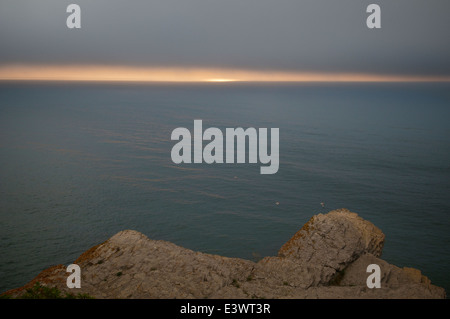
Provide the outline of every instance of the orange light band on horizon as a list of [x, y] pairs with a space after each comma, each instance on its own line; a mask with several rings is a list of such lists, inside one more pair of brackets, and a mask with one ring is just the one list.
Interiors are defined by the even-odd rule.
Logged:
[[303, 72], [293, 72], [262, 70], [254, 70], [215, 68], [179, 68], [147, 67], [107, 66], [71, 65], [50, 66], [40, 65], [5, 65], [0, 67], [0, 80], [70, 81], [135, 82], [230, 82], [237, 81], [260, 82], [445, 82], [450, 81], [450, 76], [420, 76], [343, 73]]

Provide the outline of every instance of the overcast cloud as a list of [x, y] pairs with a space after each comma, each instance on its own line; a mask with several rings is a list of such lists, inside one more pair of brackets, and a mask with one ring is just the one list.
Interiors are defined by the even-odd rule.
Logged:
[[[22, 63], [59, 64], [94, 64], [144, 66], [170, 66], [221, 67], [302, 71], [393, 73], [433, 75], [450, 75], [450, 0], [288, 0], [122, 0], [71, 0], [0, 0], [0, 64]], [[380, 4], [382, 11], [382, 29], [371, 30], [366, 27], [366, 6], [371, 3]], [[75, 30], [66, 28], [66, 6], [72, 2], [81, 6], [81, 29]]]

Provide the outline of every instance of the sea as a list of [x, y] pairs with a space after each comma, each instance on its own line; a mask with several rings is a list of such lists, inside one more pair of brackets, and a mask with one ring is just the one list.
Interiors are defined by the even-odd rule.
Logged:
[[[450, 289], [450, 83], [130, 83], [54, 82], [0, 82], [0, 292], [24, 285], [45, 269], [56, 264], [69, 265], [83, 252], [125, 229], [137, 230], [152, 239], [169, 241], [192, 250], [257, 261], [266, 256], [272, 256], [314, 215], [345, 207], [380, 228], [386, 236], [382, 258], [395, 266], [419, 268], [436, 285]], [[193, 132], [194, 120], [202, 120], [203, 128], [216, 127], [225, 132], [225, 128], [279, 128], [279, 171], [275, 174], [260, 174], [261, 163], [221, 164], [175, 164], [171, 158], [171, 149], [177, 142], [170, 139], [172, 131], [181, 126]]]

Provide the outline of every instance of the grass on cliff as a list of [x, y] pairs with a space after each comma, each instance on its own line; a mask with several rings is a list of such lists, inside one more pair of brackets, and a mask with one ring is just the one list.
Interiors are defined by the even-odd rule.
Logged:
[[[78, 295], [67, 293], [63, 294], [58, 288], [54, 287], [49, 287], [43, 286], [37, 281], [32, 288], [28, 288], [25, 293], [15, 299], [94, 299], [94, 297], [84, 293], [83, 294], [79, 293]], [[3, 295], [2, 298], [7, 299], [13, 299], [11, 296]]]

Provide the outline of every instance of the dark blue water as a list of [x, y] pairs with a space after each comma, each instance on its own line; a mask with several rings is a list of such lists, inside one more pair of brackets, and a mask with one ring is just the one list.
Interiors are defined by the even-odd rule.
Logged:
[[[450, 260], [450, 84], [245, 84], [161, 85], [103, 84], [1, 83], [0, 92], [0, 291], [23, 285], [45, 268], [55, 264], [70, 264], [85, 250], [105, 240], [120, 230], [135, 229], [154, 239], [167, 240], [194, 250], [249, 259], [273, 254], [314, 214], [345, 207], [376, 224], [387, 235], [383, 258], [392, 264], [419, 268], [436, 284], [450, 290], [449, 264]], [[203, 127], [278, 127], [280, 131], [280, 169], [276, 175], [259, 174], [260, 164], [173, 164], [169, 155], [172, 147], [171, 132], [178, 127], [188, 127], [192, 132], [194, 119], [203, 119]]]

